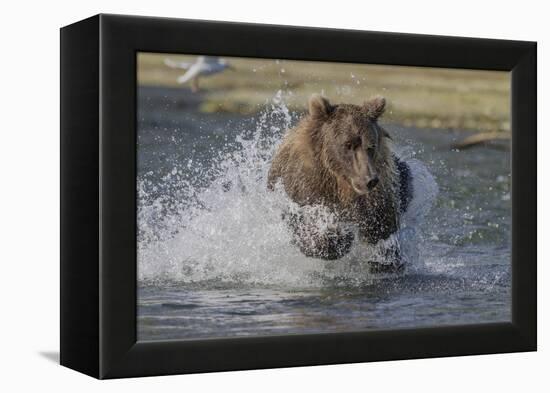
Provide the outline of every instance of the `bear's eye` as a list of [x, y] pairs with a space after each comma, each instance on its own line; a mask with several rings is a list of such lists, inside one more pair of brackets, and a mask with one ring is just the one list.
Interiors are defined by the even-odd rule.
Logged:
[[374, 145], [369, 146], [367, 148], [367, 152], [373, 155], [374, 155], [376, 150]]
[[345, 144], [345, 148], [349, 150], [351, 150], [353, 147], [353, 143], [351, 142], [346, 142]]

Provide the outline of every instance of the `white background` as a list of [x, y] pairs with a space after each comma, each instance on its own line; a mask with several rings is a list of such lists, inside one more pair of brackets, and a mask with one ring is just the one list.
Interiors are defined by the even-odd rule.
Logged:
[[[71, 391], [150, 391], [156, 389], [185, 391], [292, 392], [344, 392], [348, 391], [405, 392], [548, 391], [549, 383], [548, 313], [542, 313], [550, 292], [542, 286], [547, 270], [542, 265], [550, 254], [544, 245], [546, 224], [550, 219], [547, 201], [550, 197], [546, 173], [550, 168], [547, 156], [540, 152], [550, 147], [548, 134], [543, 132], [548, 111], [542, 96], [548, 89], [548, 79], [544, 74], [544, 65], [550, 64], [545, 45], [550, 43], [547, 26], [550, 22], [543, 1], [488, 2], [463, 0], [453, 2], [406, 0], [371, 1], [319, 0], [308, 3], [295, 0], [250, 1], [230, 0], [221, 1], [95, 0], [86, 2], [24, 1], [2, 3], [0, 62], [0, 126], [1, 214], [0, 337], [0, 390], [5, 392], [42, 390]], [[539, 239], [539, 353], [498, 355], [301, 368], [132, 379], [100, 382], [55, 364], [59, 342], [59, 27], [101, 12], [296, 25], [510, 39], [535, 40], [539, 42], [539, 112]]]

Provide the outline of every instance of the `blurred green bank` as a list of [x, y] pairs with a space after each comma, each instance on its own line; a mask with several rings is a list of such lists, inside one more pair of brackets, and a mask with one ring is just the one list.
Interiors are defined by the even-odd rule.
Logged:
[[439, 128], [497, 132], [510, 131], [510, 74], [506, 72], [375, 65], [264, 59], [224, 58], [233, 68], [211, 76], [200, 78], [200, 91], [192, 94], [189, 83], [179, 85], [176, 79], [187, 71], [166, 66], [164, 60], [194, 62], [198, 56], [144, 53], [139, 53], [137, 76], [139, 86], [181, 89], [186, 92], [183, 97], [196, 104], [196, 108], [203, 112], [227, 112], [249, 114], [262, 110], [280, 90], [289, 110], [305, 110], [308, 97], [314, 93], [321, 93], [335, 103], [341, 102], [358, 104], [375, 95], [385, 96], [389, 105], [385, 115], [385, 122], [394, 123], [422, 128]]

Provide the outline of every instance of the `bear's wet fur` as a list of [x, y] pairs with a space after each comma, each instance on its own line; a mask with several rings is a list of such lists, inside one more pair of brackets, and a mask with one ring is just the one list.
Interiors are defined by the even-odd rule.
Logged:
[[[268, 188], [272, 190], [279, 181], [290, 199], [301, 207], [319, 205], [326, 207], [337, 217], [337, 223], [322, 231], [310, 225], [306, 210], [284, 214], [285, 218], [293, 232], [294, 242], [306, 256], [331, 260], [340, 258], [350, 251], [354, 238], [353, 232], [349, 228], [349, 224], [355, 225], [361, 241], [374, 244], [396, 232], [399, 226], [400, 217], [405, 210], [412, 194], [409, 167], [392, 152], [391, 136], [377, 122], [384, 111], [386, 102], [382, 97], [373, 98], [362, 105], [341, 104], [333, 105], [324, 97], [313, 95], [309, 101], [309, 111], [293, 129], [288, 130], [272, 161], [268, 177]], [[400, 251], [390, 250], [394, 254]]]

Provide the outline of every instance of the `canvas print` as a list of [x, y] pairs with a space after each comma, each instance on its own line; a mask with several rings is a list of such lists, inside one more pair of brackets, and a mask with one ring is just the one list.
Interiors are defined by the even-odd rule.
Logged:
[[506, 322], [511, 320], [511, 249], [510, 76], [509, 72], [398, 66], [141, 52], [137, 54], [137, 310], [137, 334], [140, 341], [346, 332]]

